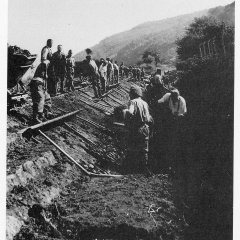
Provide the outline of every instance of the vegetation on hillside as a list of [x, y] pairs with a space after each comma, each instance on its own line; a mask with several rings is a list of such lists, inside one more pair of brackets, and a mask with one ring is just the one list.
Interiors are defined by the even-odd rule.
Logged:
[[[114, 58], [119, 62], [123, 62], [127, 65], [132, 65], [142, 60], [142, 53], [148, 50], [157, 52], [161, 54], [161, 58], [166, 60], [164, 62], [169, 64], [174, 62], [176, 57], [176, 47], [175, 40], [183, 34], [184, 30], [191, 22], [195, 17], [204, 16], [202, 15], [207, 14], [207, 10], [203, 11], [162, 20], [158, 21], [148, 22], [141, 24], [128, 31], [117, 34], [107, 38], [103, 40], [98, 44], [91, 48], [94, 53], [93, 58], [107, 57]], [[85, 57], [84, 50], [74, 56], [77, 61], [82, 61]]]
[[[234, 75], [234, 27], [210, 17], [202, 17], [194, 20], [187, 30], [184, 36], [177, 41], [177, 50], [179, 62], [177, 64], [177, 71], [173, 74], [172, 78], [166, 78], [165, 81], [173, 82], [187, 102], [188, 112], [183, 126], [184, 130], [184, 136], [186, 143], [185, 155], [179, 158], [184, 166], [185, 172], [181, 177], [185, 179], [185, 183], [187, 187], [185, 190], [186, 198], [191, 210], [188, 213], [188, 221], [190, 224], [189, 232], [187, 230], [185, 239], [232, 239], [232, 211], [233, 161], [233, 141]], [[204, 56], [200, 56], [199, 44], [212, 38], [215, 37], [218, 50], [215, 54], [207, 52]]]

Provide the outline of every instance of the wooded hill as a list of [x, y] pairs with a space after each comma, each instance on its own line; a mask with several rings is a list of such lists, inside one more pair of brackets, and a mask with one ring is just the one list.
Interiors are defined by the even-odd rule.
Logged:
[[[113, 58], [119, 62], [123, 62], [128, 65], [136, 64], [141, 61], [142, 55], [145, 51], [152, 51], [157, 52], [160, 56], [162, 63], [168, 64], [175, 63], [176, 57], [176, 40], [184, 34], [185, 30], [193, 20], [194, 18], [206, 15], [211, 15], [226, 21], [233, 22], [234, 18], [234, 14], [235, 4], [233, 3], [226, 6], [222, 6], [215, 8], [201, 11], [161, 20], [148, 22], [139, 25], [127, 31], [119, 33], [104, 39], [96, 45], [92, 47], [94, 53], [93, 58], [108, 57]], [[85, 57], [85, 52], [82, 51], [74, 56], [77, 61], [82, 61]]]

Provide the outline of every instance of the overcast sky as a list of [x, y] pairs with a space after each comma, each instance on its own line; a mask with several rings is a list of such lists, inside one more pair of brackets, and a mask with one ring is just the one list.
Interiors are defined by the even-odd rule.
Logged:
[[221, 5], [225, 5], [234, 1], [232, 0], [140, 0], [48, 0], [9, 0], [8, 13], [8, 42], [29, 50], [33, 53], [39, 54], [47, 39], [50, 38], [54, 39], [53, 52], [58, 44], [62, 44], [65, 52], [71, 48], [75, 54], [81, 50], [94, 45], [104, 38], [119, 32], [127, 30], [143, 22], [162, 19], [209, 8]]

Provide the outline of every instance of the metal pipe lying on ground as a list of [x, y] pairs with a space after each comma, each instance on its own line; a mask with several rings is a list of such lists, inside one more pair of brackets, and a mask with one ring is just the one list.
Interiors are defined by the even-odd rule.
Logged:
[[95, 174], [88, 171], [75, 160], [66, 152], [51, 139], [45, 134], [40, 130], [38, 130], [39, 133], [53, 145], [68, 158], [68, 159], [82, 170], [82, 172], [91, 177], [91, 176], [94, 177], [123, 177], [122, 175], [118, 175], [104, 174]]
[[76, 110], [76, 111], [68, 113], [62, 116], [60, 116], [56, 118], [40, 123], [26, 128], [18, 132], [23, 134], [27, 131], [32, 131], [43, 127], [50, 124], [55, 123], [59, 121], [65, 120], [65, 119], [75, 115], [80, 112], [80, 110]]

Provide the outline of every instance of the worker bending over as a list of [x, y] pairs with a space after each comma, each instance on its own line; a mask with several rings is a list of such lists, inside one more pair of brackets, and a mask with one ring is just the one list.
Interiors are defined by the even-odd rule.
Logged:
[[128, 140], [127, 144], [128, 148], [127, 156], [123, 165], [125, 173], [148, 171], [147, 165], [148, 165], [149, 138], [149, 125], [152, 121], [152, 117], [151, 117], [149, 112], [148, 105], [145, 101], [142, 100], [142, 91], [140, 87], [136, 86], [131, 86], [129, 94], [130, 98], [128, 109], [123, 110], [124, 114], [125, 124], [128, 130], [129, 135], [128, 136]]
[[[166, 93], [162, 98], [158, 100], [158, 104], [165, 106], [164, 117], [162, 122], [162, 126], [163, 130], [161, 135], [165, 140], [165, 147], [167, 151], [164, 153], [165, 163], [168, 167], [173, 173], [181, 168], [182, 162], [184, 159], [184, 151], [185, 145], [184, 128], [186, 128], [184, 115], [187, 113], [187, 109], [185, 99], [180, 95], [178, 90], [174, 89], [170, 93]], [[168, 136], [164, 138], [163, 135]]]

